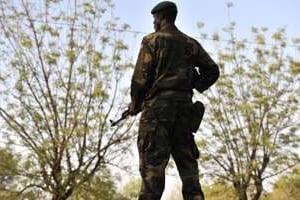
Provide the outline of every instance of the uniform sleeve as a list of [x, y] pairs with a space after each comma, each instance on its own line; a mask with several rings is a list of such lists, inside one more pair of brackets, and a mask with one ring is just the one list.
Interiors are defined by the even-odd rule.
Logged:
[[131, 102], [134, 106], [135, 110], [141, 110], [141, 106], [147, 93], [152, 86], [152, 85], [154, 81], [154, 54], [151, 49], [147, 40], [143, 39], [138, 57], [135, 67], [131, 82]]
[[219, 70], [218, 66], [211, 58], [208, 54], [202, 47], [199, 43], [199, 49], [197, 54], [195, 58], [195, 66], [198, 67], [198, 70], [194, 69], [193, 82], [193, 87], [200, 92], [202, 92], [206, 90], [215, 83], [219, 76]]

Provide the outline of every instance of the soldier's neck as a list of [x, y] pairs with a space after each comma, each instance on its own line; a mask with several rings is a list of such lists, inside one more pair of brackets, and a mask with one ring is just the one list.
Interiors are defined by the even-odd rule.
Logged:
[[168, 31], [177, 30], [177, 26], [176, 28], [175, 24], [171, 23], [167, 21], [163, 21], [161, 24], [160, 29], [160, 31]]

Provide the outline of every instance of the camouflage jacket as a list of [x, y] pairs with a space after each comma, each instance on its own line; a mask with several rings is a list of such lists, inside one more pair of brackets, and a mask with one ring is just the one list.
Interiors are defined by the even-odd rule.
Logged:
[[140, 109], [143, 102], [168, 92], [171, 99], [172, 95], [181, 94], [190, 94], [191, 99], [193, 87], [200, 92], [202, 92], [210, 87], [217, 79], [219, 75], [219, 70], [216, 64], [197, 41], [179, 31], [175, 26], [167, 26], [156, 32], [149, 34], [143, 38], [137, 61], [132, 78], [131, 85], [131, 101], [136, 109]]

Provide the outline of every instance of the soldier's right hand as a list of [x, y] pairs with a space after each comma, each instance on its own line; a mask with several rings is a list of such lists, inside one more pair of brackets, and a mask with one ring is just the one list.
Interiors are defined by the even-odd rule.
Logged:
[[132, 116], [136, 115], [142, 110], [140, 108], [136, 108], [136, 106], [132, 101], [130, 104], [129, 102], [128, 109], [129, 115]]

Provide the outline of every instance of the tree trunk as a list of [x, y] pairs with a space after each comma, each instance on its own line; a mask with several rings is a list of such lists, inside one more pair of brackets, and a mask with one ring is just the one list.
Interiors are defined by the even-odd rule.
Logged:
[[65, 198], [63, 194], [55, 194], [52, 196], [52, 200], [65, 200], [68, 198]]
[[254, 181], [255, 181], [255, 184], [256, 192], [253, 198], [251, 199], [254, 200], [259, 200], [263, 190], [263, 186], [262, 181], [259, 177], [256, 177]]
[[242, 189], [244, 190], [240, 190], [238, 195], [240, 196], [238, 196], [239, 200], [248, 200], [247, 195], [247, 194], [246, 190]]
[[238, 199], [241, 200], [248, 200], [247, 193], [247, 186], [246, 186], [243, 184], [237, 183], [239, 184], [234, 184], [234, 187], [237, 194]]
[[67, 190], [62, 188], [58, 188], [60, 189], [56, 189], [58, 190], [53, 192], [55, 193], [52, 195], [52, 200], [67, 200], [71, 195], [73, 191], [73, 189], [71, 189], [71, 188]]

